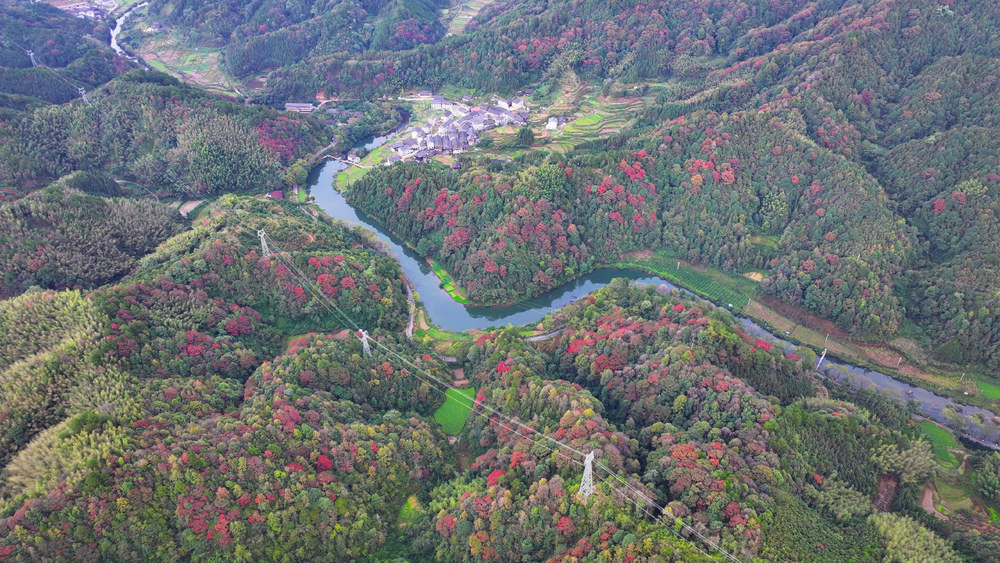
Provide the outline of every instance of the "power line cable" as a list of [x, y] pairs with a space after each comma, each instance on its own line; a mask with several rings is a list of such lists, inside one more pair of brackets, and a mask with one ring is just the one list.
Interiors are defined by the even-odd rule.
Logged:
[[[291, 271], [296, 271], [300, 278], [306, 282], [316, 294], [321, 297], [321, 302], [330, 305], [326, 308], [332, 313], [336, 311], [342, 319], [346, 319], [351, 325], [361, 330], [351, 317], [342, 311], [326, 294], [321, 292], [309, 278], [291, 261], [287, 260], [286, 267]], [[539, 432], [532, 428], [514, 420], [488, 405], [480, 403], [479, 406], [514, 424], [551, 442], [557, 446], [569, 450], [582, 457], [586, 455], [579, 450]], [[614, 472], [604, 464], [597, 461], [596, 465], [610, 476], [622, 483], [626, 488], [635, 493], [647, 503], [655, 507], [663, 514], [667, 510], [658, 504], [641, 490], [630, 484], [627, 479]], [[456, 388], [434, 376], [377, 340], [372, 341], [387, 354], [392, 356], [445, 387], [452, 389]], [[682, 518], [674, 516], [674, 524], [680, 523], [681, 526], [733, 562], [740, 563], [740, 560], [707, 538], [695, 529], [683, 522]], [[279, 248], [269, 236], [271, 246], [275, 248], [275, 252], [281, 253]], [[633, 500], [637, 505], [639, 501]]]
[[[659, 511], [659, 516], [654, 515], [636, 498], [624, 493], [623, 497], [631, 501], [641, 510], [656, 521], [662, 521], [671, 532], [707, 557], [714, 559], [672, 528], [678, 525], [734, 563], [742, 562], [675, 515], [672, 524], [664, 520], [664, 515], [667, 511], [643, 491], [630, 483], [627, 478], [620, 475], [601, 462], [595, 462], [596, 466], [622, 485], [626, 489]], [[586, 457], [585, 453], [518, 421], [487, 404], [474, 402], [461, 393], [457, 393], [451, 398], [486, 419], [485, 410], [506, 421], [505, 425], [508, 431], [563, 458], [582, 466], [583, 462], [519, 431], [524, 430], [580, 457]], [[368, 334], [325, 293], [294, 262], [290, 253], [282, 251], [279, 245], [265, 232], [260, 238], [272, 249], [271, 256], [287, 268], [293, 276], [319, 298], [319, 303], [330, 313], [359, 332]], [[425, 370], [377, 339], [373, 338], [368, 341], [375, 344], [386, 357], [391, 357], [413, 369], [416, 375], [431, 387], [448, 397], [447, 389], [458, 391], [458, 388]], [[216, 199], [208, 205], [212, 210], [226, 215], [226, 225], [233, 213], [226, 212]], [[356, 332], [350, 332], [356, 338], [363, 340]], [[188, 194], [197, 197], [186, 189], [182, 189]]]
[[[678, 533], [673, 527], [677, 524], [734, 563], [741, 563], [740, 560], [707, 538], [697, 530], [684, 522], [680, 517], [674, 516], [673, 524], [664, 520], [665, 508], [652, 499], [642, 490], [631, 484], [627, 479], [600, 462], [595, 462], [596, 466], [639, 498], [633, 498], [619, 489], [625, 499], [629, 500], [650, 517], [665, 524], [669, 531], [707, 557], [715, 559]], [[506, 422], [501, 424], [513, 434], [530, 442], [531, 446], [540, 446], [559, 457], [582, 466], [583, 462], [568, 454], [559, 451], [556, 447], [567, 450], [581, 457], [585, 457], [586, 453], [551, 437], [506, 415], [488, 404], [475, 402], [459, 392], [451, 398], [486, 419], [486, 410]], [[319, 298], [318, 302], [330, 313], [355, 329], [351, 334], [362, 341], [357, 332], [367, 333], [326, 294], [294, 262], [290, 253], [282, 251], [275, 241], [265, 233], [261, 238], [273, 249], [271, 256], [288, 269], [295, 279]], [[375, 338], [369, 340], [388, 358], [393, 358], [413, 369], [415, 374], [431, 387], [448, 397], [447, 390], [459, 391], [456, 387], [427, 371]], [[226, 216], [226, 225], [235, 213], [228, 213], [217, 200], [208, 204], [209, 208]], [[639, 501], [640, 498], [657, 509], [660, 515], [655, 515]], [[555, 447], [539, 442], [538, 438], [552, 443]], [[181, 189], [193, 197], [199, 197], [186, 189]], [[537, 437], [530, 437], [518, 430], [523, 430]], [[242, 221], [235, 217], [241, 226]]]

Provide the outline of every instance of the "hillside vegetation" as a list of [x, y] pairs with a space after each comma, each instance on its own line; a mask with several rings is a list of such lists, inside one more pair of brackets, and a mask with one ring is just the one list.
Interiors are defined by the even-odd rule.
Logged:
[[[964, 372], [981, 405], [997, 394], [995, 366], [1000, 359], [1000, 138], [997, 134], [1000, 4], [967, 0], [539, 0], [456, 3], [439, 0], [149, 0], [121, 37], [132, 48], [159, 33], [208, 52], [252, 92], [245, 101], [214, 95], [109, 54], [106, 24], [77, 20], [40, 3], [0, 7], [0, 561], [264, 560], [453, 561], [720, 561], [1000, 561], [1000, 457], [917, 415], [920, 405], [826, 378], [805, 346], [796, 355], [732, 314], [745, 311], [779, 317], [790, 338], [805, 335], [835, 353], [894, 345], [924, 366]], [[601, 267], [635, 266], [673, 278], [720, 305], [659, 286], [617, 280], [530, 325], [452, 333], [433, 325], [395, 260], [369, 232], [331, 219], [309, 205], [259, 194], [304, 185], [313, 162], [398, 126], [413, 105], [396, 97], [426, 88], [482, 100], [526, 89], [531, 129], [494, 131], [454, 169], [440, 162], [375, 165], [339, 184], [350, 202], [428, 259], [451, 293], [473, 305], [519, 303]], [[942, 417], [957, 427], [988, 422], [949, 402]], [[278, 111], [286, 101], [324, 101], [313, 115]], [[593, 494], [581, 495], [585, 455], [594, 454]], [[568, 118], [562, 130], [542, 131], [549, 115]], [[21, 46], [33, 49], [45, 67], [32, 67]], [[195, 207], [183, 222], [175, 206]]]

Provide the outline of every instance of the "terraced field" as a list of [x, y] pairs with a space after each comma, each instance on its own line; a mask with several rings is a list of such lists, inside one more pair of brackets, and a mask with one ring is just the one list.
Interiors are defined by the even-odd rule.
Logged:
[[[564, 153], [582, 143], [609, 136], [619, 132], [628, 122], [643, 104], [642, 100], [626, 100], [603, 103], [587, 95], [583, 100], [583, 104], [578, 113], [585, 114], [579, 118], [566, 124], [561, 130], [554, 132], [547, 146], [550, 150]], [[558, 115], [557, 111], [550, 111], [550, 115]]]
[[[162, 32], [145, 39], [138, 52], [139, 56], [155, 69], [172, 75], [184, 81], [198, 85], [208, 90], [232, 96], [238, 96], [235, 83], [221, 68], [220, 59], [220, 49], [186, 46], [171, 33]], [[140, 22], [136, 24], [144, 27], [145, 23]]]
[[477, 16], [484, 7], [492, 3], [493, 0], [466, 0], [461, 2], [449, 9], [449, 15], [453, 11], [457, 11], [448, 28], [447, 33], [451, 35], [461, 35], [470, 21]]
[[469, 301], [465, 296], [461, 289], [456, 285], [452, 277], [435, 261], [428, 259], [428, 262], [434, 272], [439, 278], [441, 280], [442, 286], [454, 300], [460, 303], [468, 303]]

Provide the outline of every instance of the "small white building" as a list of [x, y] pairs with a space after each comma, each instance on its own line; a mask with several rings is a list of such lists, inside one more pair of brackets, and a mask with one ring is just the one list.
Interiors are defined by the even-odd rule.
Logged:
[[546, 125], [546, 130], [554, 131], [558, 129], [558, 118], [554, 116], [548, 118]]
[[300, 113], [310, 113], [316, 108], [310, 103], [286, 103], [284, 107], [285, 111], [288, 111]]

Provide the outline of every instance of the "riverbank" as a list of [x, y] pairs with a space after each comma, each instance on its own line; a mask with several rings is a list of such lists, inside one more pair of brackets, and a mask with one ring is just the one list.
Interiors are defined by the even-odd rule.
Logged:
[[962, 385], [959, 373], [935, 373], [917, 366], [908, 353], [883, 343], [856, 342], [844, 331], [829, 321], [815, 317], [791, 305], [780, 303], [775, 298], [759, 293], [759, 284], [748, 277], [730, 275], [712, 267], [692, 265], [662, 252], [643, 251], [627, 254], [624, 261], [614, 264], [618, 268], [645, 271], [668, 280], [722, 308], [745, 316], [769, 331], [796, 345], [805, 345], [820, 355], [825, 348], [829, 358], [856, 365], [871, 370], [877, 370], [909, 384], [925, 388], [939, 395], [1000, 414], [1000, 386], [974, 376], [967, 378], [969, 385]]
[[[563, 284], [543, 294], [508, 307], [476, 307], [460, 303], [441, 287], [441, 280], [422, 257], [351, 205], [333, 185], [335, 176], [347, 165], [341, 162], [329, 160], [309, 174], [311, 191], [319, 207], [332, 218], [365, 227], [379, 240], [398, 261], [405, 276], [417, 294], [432, 329], [468, 334], [473, 329], [492, 329], [505, 326], [534, 326], [546, 316], [619, 278], [685, 291], [661, 277], [661, 272], [669, 273], [670, 263], [665, 261], [656, 270], [631, 256], [629, 269], [600, 268]], [[823, 364], [823, 371], [854, 388], [871, 386], [905, 401], [911, 398], [921, 403], [921, 413], [947, 424], [951, 412], [959, 411], [967, 422], [966, 431], [991, 442], [1000, 439], [1000, 428], [991, 422], [994, 414], [969, 403], [982, 400], [976, 397], [964, 405], [953, 399], [958, 397], [948, 391], [894, 372], [892, 376], [869, 367], [872, 363], [859, 356], [856, 365], [836, 363], [829, 354]], [[714, 292], [719, 293], [727, 287], [738, 295], [747, 296], [756, 281], [747, 277], [734, 281], [735, 277], [707, 267], [679, 264], [674, 260], [678, 281], [691, 280], [696, 275], [717, 285], [700, 284], [710, 294], [699, 298], [708, 306], [714, 306], [708, 297]], [[775, 336], [775, 327], [763, 319], [761, 325], [745, 317], [735, 316], [744, 331], [777, 344], [783, 350], [793, 353], [797, 346], [785, 338], [792, 335]], [[975, 416], [984, 415], [991, 421], [985, 426], [977, 425]], [[384, 143], [385, 138], [364, 146], [370, 150]], [[415, 337], [424, 339], [429, 331], [415, 331]], [[807, 342], [798, 342], [799, 346], [822, 350]], [[731, 313], [728, 300], [720, 306]], [[748, 299], [746, 309], [753, 301]], [[549, 331], [558, 327], [548, 326]]]
[[715, 268], [692, 264], [659, 250], [646, 250], [626, 254], [620, 262], [614, 263], [613, 267], [621, 269], [635, 269], [645, 271], [679, 285], [691, 292], [733, 312], [743, 312], [748, 303], [758, 294], [759, 283], [750, 278], [733, 276]]
[[455, 283], [453, 279], [447, 271], [431, 258], [427, 258], [427, 261], [433, 271], [441, 281], [442, 288], [458, 303], [467, 304], [469, 300], [463, 291]]

